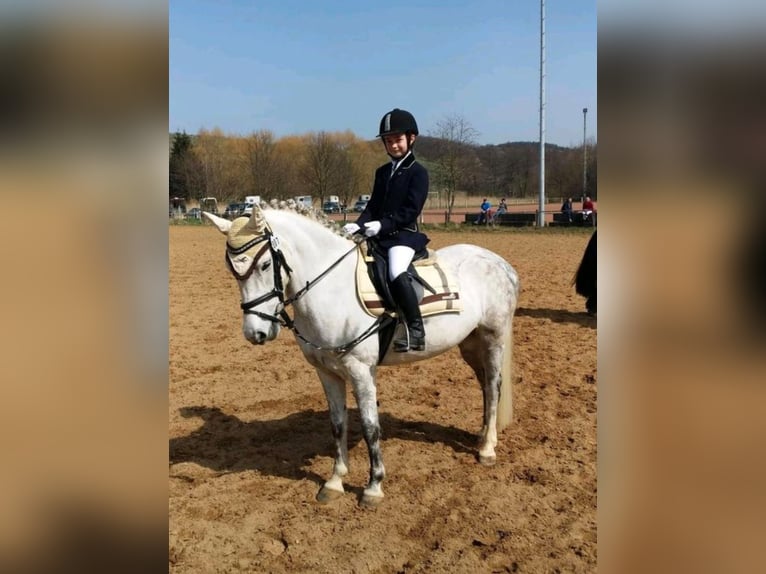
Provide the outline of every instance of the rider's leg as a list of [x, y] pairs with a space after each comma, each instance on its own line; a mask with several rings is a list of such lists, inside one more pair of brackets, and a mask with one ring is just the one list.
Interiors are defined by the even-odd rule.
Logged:
[[414, 250], [406, 246], [395, 246], [388, 250], [389, 268], [389, 275], [392, 293], [403, 316], [407, 327], [404, 336], [394, 339], [394, 351], [399, 352], [405, 352], [410, 349], [425, 350], [425, 333], [418, 300], [408, 275], [406, 271], [414, 255]]

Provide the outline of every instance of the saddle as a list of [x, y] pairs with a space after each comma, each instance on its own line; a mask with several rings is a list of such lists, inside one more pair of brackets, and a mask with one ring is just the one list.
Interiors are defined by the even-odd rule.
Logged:
[[[460, 313], [462, 309], [458, 284], [451, 272], [440, 265], [434, 251], [425, 249], [416, 254], [407, 271], [413, 280], [413, 286], [420, 304], [421, 315], [425, 317], [443, 313]], [[386, 314], [395, 315], [396, 306], [390, 291], [388, 279], [388, 266], [386, 254], [372, 241], [359, 243], [356, 274], [356, 285], [357, 297], [362, 307], [371, 316], [376, 317]]]

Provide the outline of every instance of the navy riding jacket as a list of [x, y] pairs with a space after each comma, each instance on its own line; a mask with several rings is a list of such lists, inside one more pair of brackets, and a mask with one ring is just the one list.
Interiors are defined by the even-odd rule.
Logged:
[[381, 229], [377, 237], [380, 246], [387, 249], [395, 245], [406, 245], [417, 251], [422, 250], [429, 241], [428, 237], [419, 231], [418, 219], [428, 196], [429, 182], [428, 172], [424, 166], [415, 160], [414, 154], [410, 153], [397, 168], [395, 173], [391, 174], [392, 166], [390, 162], [376, 169], [373, 190], [368, 204], [356, 222], [362, 228], [367, 221], [381, 221]]

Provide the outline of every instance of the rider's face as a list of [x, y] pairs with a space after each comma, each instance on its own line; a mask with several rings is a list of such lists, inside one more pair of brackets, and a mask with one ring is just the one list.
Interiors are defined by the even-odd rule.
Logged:
[[[398, 134], [392, 134], [383, 136], [383, 141], [389, 155], [395, 158], [400, 158], [408, 151], [408, 136], [403, 133]], [[410, 143], [415, 139], [413, 134]]]

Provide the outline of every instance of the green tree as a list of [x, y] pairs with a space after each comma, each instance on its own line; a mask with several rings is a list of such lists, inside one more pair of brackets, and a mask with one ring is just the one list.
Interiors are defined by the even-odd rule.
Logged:
[[173, 135], [172, 144], [169, 161], [169, 196], [189, 199], [190, 197], [188, 165], [191, 158], [192, 150], [192, 141], [190, 136], [184, 132], [175, 132]]

